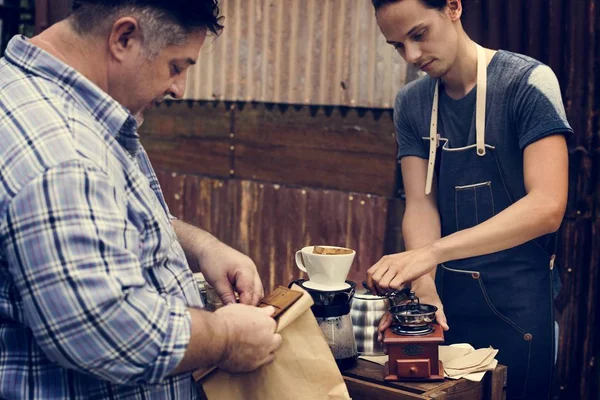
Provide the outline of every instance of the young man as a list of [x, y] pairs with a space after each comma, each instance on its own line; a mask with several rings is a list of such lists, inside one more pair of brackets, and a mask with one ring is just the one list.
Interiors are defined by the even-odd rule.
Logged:
[[[188, 65], [194, 64], [208, 31], [217, 34], [221, 28], [216, 0], [121, 1], [75, 0], [72, 15], [33, 39], [13, 37], [0, 66], [0, 259], [0, 399], [174, 399], [199, 397], [189, 371], [214, 365], [232, 372], [253, 370], [271, 361], [282, 340], [275, 332], [272, 310], [255, 308], [264, 291], [252, 260], [223, 244], [208, 233], [176, 220], [171, 220], [155, 176], [135, 130], [146, 109], [166, 96], [182, 97]], [[243, 304], [230, 304], [214, 313], [205, 312], [191, 271], [201, 271], [227, 304], [235, 302], [234, 287]]]
[[[373, 0], [378, 24], [386, 39], [406, 61], [428, 75], [405, 86], [397, 96], [394, 114], [406, 200], [403, 230], [407, 251], [384, 257], [368, 271], [368, 282], [378, 291], [389, 291], [410, 283], [421, 301], [438, 306], [437, 320], [445, 330], [446, 343], [469, 342], [477, 348], [492, 346], [499, 349], [498, 360], [508, 366], [508, 398], [548, 399], [554, 360], [553, 332], [553, 233], [559, 228], [565, 211], [568, 186], [568, 161], [565, 137], [572, 133], [566, 118], [556, 77], [548, 67], [526, 56], [482, 48], [468, 38], [461, 25], [462, 0]], [[381, 332], [390, 325], [388, 316], [381, 322]]]

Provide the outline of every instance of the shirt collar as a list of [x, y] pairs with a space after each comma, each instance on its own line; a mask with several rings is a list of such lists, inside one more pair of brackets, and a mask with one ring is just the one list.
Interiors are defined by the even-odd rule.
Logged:
[[129, 111], [95, 84], [71, 67], [33, 44], [25, 36], [19, 35], [12, 38], [8, 44], [5, 54], [5, 59], [9, 62], [30, 73], [41, 77], [55, 83], [71, 96], [73, 100], [89, 111], [92, 116], [104, 126], [108, 133], [112, 136], [134, 157], [140, 152], [140, 143], [137, 131], [137, 123]]

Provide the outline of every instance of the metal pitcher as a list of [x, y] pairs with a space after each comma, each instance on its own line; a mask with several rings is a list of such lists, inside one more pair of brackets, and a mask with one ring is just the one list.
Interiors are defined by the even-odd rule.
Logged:
[[377, 340], [378, 333], [377, 329], [380, 321], [383, 316], [390, 308], [390, 301], [388, 297], [371, 294], [366, 290], [360, 290], [355, 293], [351, 308], [350, 314], [352, 319], [354, 334], [358, 352], [362, 355], [372, 356], [373, 355], [384, 355], [383, 344]]

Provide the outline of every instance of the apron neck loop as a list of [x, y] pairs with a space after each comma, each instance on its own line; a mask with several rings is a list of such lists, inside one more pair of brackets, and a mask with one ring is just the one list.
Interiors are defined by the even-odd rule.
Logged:
[[[477, 82], [476, 105], [476, 151], [478, 156], [485, 156], [486, 152], [485, 141], [485, 125], [486, 105], [487, 83], [487, 63], [485, 51], [481, 46], [475, 43], [477, 51]], [[439, 135], [437, 131], [439, 92], [439, 80], [435, 84], [434, 95], [432, 105], [429, 140], [430, 146], [425, 192], [427, 195], [431, 193], [437, 150], [439, 143]]]

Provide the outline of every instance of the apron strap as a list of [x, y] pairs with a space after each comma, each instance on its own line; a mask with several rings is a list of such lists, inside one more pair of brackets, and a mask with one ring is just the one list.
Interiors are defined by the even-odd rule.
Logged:
[[[484, 49], [480, 45], [476, 44], [477, 54], [477, 76], [476, 111], [476, 139], [477, 155], [482, 156], [486, 155], [485, 140], [485, 125], [486, 105], [487, 83], [487, 62]], [[430, 147], [427, 171], [425, 193], [429, 194], [431, 193], [437, 150], [439, 143], [439, 136], [437, 131], [439, 93], [439, 79], [435, 85], [431, 116], [429, 140]]]
[[487, 65], [485, 51], [480, 45], [476, 44], [478, 64], [477, 72], [476, 115], [476, 138], [477, 152], [478, 156], [483, 156], [486, 154], [485, 141], [485, 127], [486, 105], [487, 83]]
[[437, 132], [438, 111], [439, 95], [439, 81], [437, 81], [435, 86], [432, 107], [430, 129], [430, 147], [426, 180], [426, 187], [425, 192], [428, 196], [431, 192], [435, 164], [436, 158], [437, 150], [439, 143], [439, 136]]

